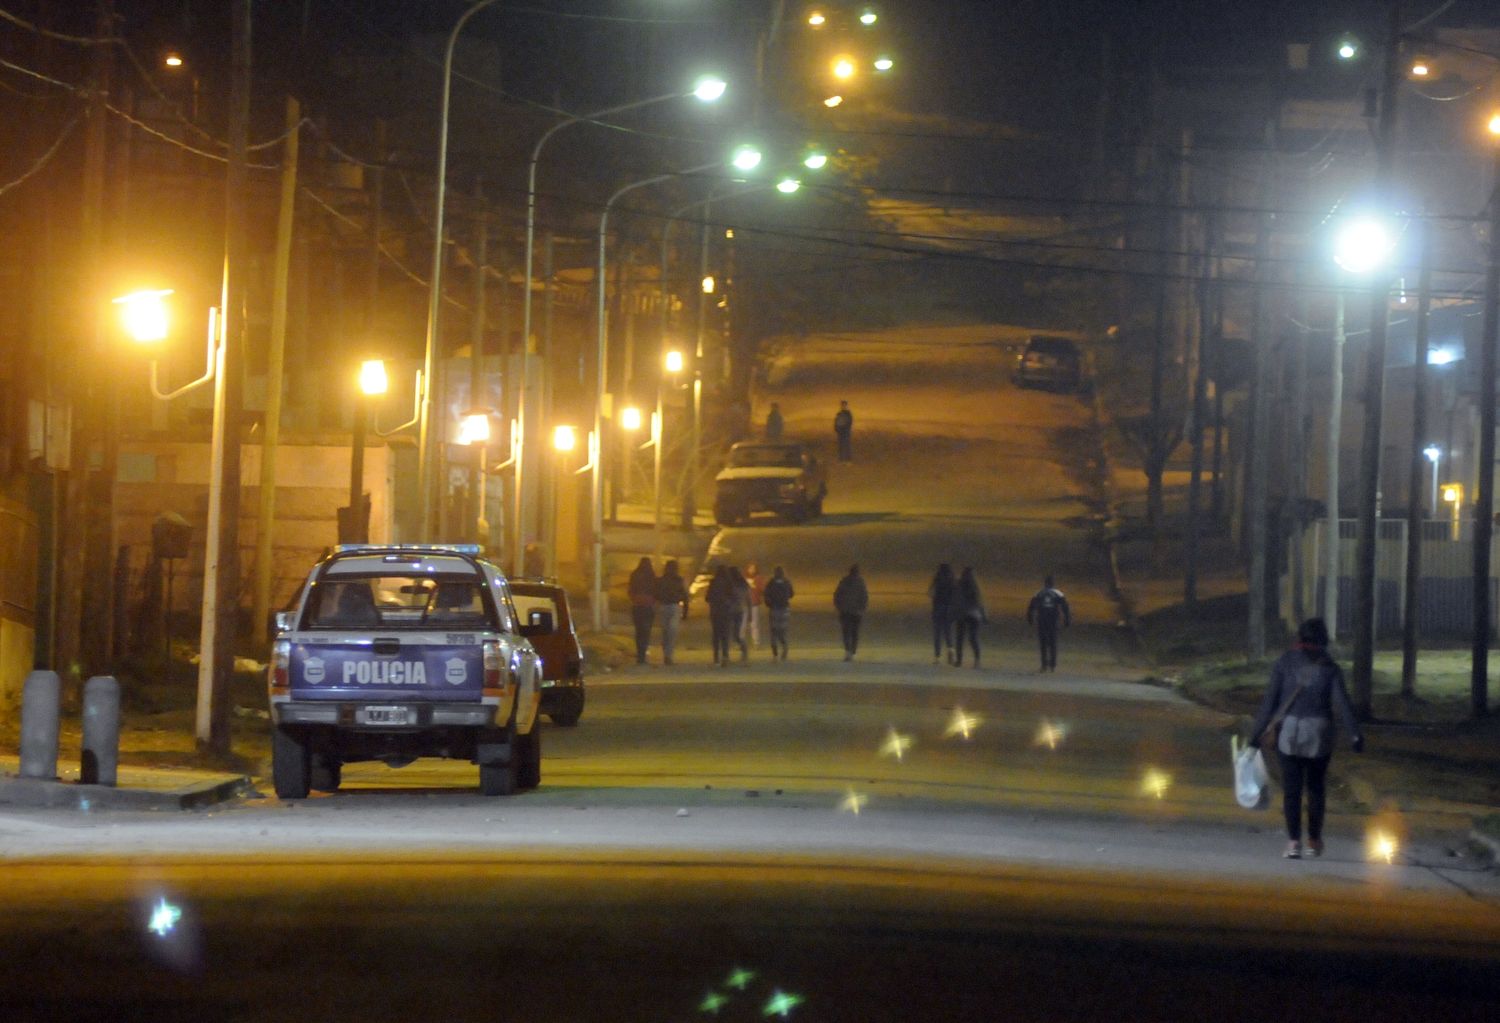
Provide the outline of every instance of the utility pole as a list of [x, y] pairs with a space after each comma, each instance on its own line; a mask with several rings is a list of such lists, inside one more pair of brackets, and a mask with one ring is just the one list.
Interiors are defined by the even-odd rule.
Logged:
[[1208, 409], [1207, 394], [1209, 367], [1210, 336], [1213, 329], [1212, 302], [1213, 275], [1215, 264], [1215, 242], [1216, 220], [1211, 209], [1203, 214], [1203, 251], [1199, 285], [1199, 352], [1194, 374], [1191, 413], [1191, 465], [1188, 495], [1188, 541], [1184, 582], [1184, 603], [1190, 608], [1197, 605], [1197, 584], [1203, 516], [1202, 499], [1205, 446], [1205, 421]]
[[[1384, 377], [1387, 342], [1389, 277], [1377, 270], [1369, 295], [1370, 321], [1358, 512], [1353, 660], [1351, 674], [1353, 707], [1360, 719], [1368, 719], [1371, 711], [1375, 641], [1376, 581]], [[1381, 205], [1389, 208], [1394, 175], [1396, 106], [1400, 75], [1401, 9], [1400, 0], [1392, 0], [1375, 139], [1377, 150], [1375, 194]]]
[[282, 156], [278, 221], [274, 258], [271, 331], [268, 358], [265, 418], [262, 435], [258, 519], [253, 610], [251, 621], [252, 634], [258, 635], [268, 622], [275, 574], [273, 561], [276, 497], [276, 470], [282, 403], [290, 260], [295, 220], [295, 205], [299, 152], [300, 105], [296, 97], [286, 99], [286, 123], [288, 134]]
[[1340, 570], [1340, 454], [1342, 417], [1346, 307], [1345, 293], [1341, 281], [1336, 290], [1331, 359], [1331, 387], [1327, 428], [1326, 505], [1324, 556], [1324, 587], [1322, 611], [1331, 639], [1336, 636], [1338, 616], [1338, 585]]
[[210, 534], [206, 553], [204, 599], [195, 734], [201, 748], [221, 756], [230, 753], [230, 721], [228, 691], [233, 669], [233, 648], [238, 622], [240, 474], [240, 430], [246, 326], [247, 197], [247, 148], [251, 77], [252, 0], [231, 0], [231, 85], [227, 136], [229, 145], [226, 181], [226, 239], [221, 322], [223, 332], [216, 385], [217, 448], [210, 484]]
[[[486, 214], [484, 193], [481, 182], [476, 184], [476, 231], [474, 255], [473, 308], [470, 326], [470, 390], [469, 410], [476, 411], [485, 407], [483, 391], [483, 354], [486, 325], [486, 270], [488, 258], [489, 224]], [[478, 510], [474, 521], [463, 532], [474, 529], [476, 542], [487, 547], [489, 542], [487, 521], [485, 513], [487, 484], [485, 444], [475, 444], [476, 458], [473, 475], [474, 501]]]
[[1494, 471], [1496, 448], [1495, 380], [1500, 344], [1500, 138], [1497, 138], [1489, 208], [1489, 244], [1481, 348], [1481, 371], [1477, 400], [1480, 422], [1478, 481], [1475, 510], [1473, 589], [1474, 614], [1472, 640], [1471, 685], [1471, 714], [1477, 718], [1488, 715], [1488, 683], [1487, 672], [1490, 631], [1490, 569], [1494, 519]]
[[1421, 559], [1426, 436], [1427, 432], [1427, 400], [1429, 341], [1429, 314], [1431, 299], [1431, 228], [1425, 215], [1418, 223], [1420, 255], [1419, 288], [1414, 356], [1412, 436], [1409, 464], [1405, 581], [1403, 609], [1401, 695], [1408, 699], [1414, 696], [1417, 664], [1419, 591], [1421, 578]]
[[1270, 383], [1271, 341], [1266, 323], [1266, 280], [1271, 229], [1271, 215], [1263, 212], [1259, 217], [1255, 245], [1255, 285], [1252, 316], [1252, 334], [1254, 386], [1252, 419], [1254, 424], [1248, 457], [1246, 494], [1247, 528], [1249, 546], [1247, 655], [1252, 661], [1265, 658], [1267, 650], [1266, 598], [1268, 573], [1267, 542], [1269, 451], [1271, 434]]

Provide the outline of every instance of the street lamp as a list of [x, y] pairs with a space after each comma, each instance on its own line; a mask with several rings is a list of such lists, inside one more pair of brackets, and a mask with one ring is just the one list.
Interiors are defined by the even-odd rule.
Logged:
[[1433, 517], [1437, 517], [1438, 507], [1438, 490], [1439, 468], [1442, 453], [1440, 448], [1434, 444], [1430, 444], [1421, 452], [1429, 461], [1432, 467], [1432, 490], [1431, 505]]
[[555, 450], [561, 453], [568, 453], [575, 450], [577, 441], [577, 432], [575, 427], [571, 425], [561, 424], [554, 427], [553, 434], [553, 445]]
[[363, 499], [363, 477], [365, 446], [371, 399], [385, 394], [388, 389], [388, 378], [384, 361], [379, 358], [362, 361], [359, 371], [351, 451], [350, 492], [348, 507], [350, 519], [348, 531], [341, 529], [340, 542], [361, 543], [368, 542], [368, 522]]
[[848, 57], [844, 56], [835, 59], [831, 68], [833, 76], [840, 80], [846, 80], [852, 78], [855, 73], [855, 63]]
[[[548, 141], [560, 131], [570, 126], [691, 96], [703, 103], [712, 103], [722, 98], [728, 87], [722, 78], [705, 76], [695, 82], [692, 89], [685, 93], [676, 92], [606, 108], [584, 115], [568, 117], [549, 127], [533, 146], [528, 162], [527, 194], [522, 307], [522, 347], [524, 353], [532, 335], [537, 169], [541, 154]], [[518, 455], [515, 467], [513, 526], [513, 559], [519, 558], [526, 530], [526, 504], [523, 494], [525, 461], [523, 444]], [[517, 389], [517, 419], [524, 436], [526, 419], [525, 400], [525, 354], [521, 357], [523, 369]]]
[[893, 59], [887, 56], [881, 56], [876, 59], [873, 64], [874, 69], [879, 72], [885, 72], [891, 70], [894, 65]]
[[668, 373], [676, 374], [681, 372], [684, 367], [684, 361], [683, 352], [676, 350], [669, 350], [664, 357], [664, 367]]
[[810, 170], [819, 170], [826, 166], [828, 162], [828, 156], [821, 152], [815, 151], [808, 154], [803, 160], [803, 165]]
[[475, 408], [465, 413], [460, 422], [457, 443], [474, 450], [473, 485], [475, 507], [474, 516], [477, 543], [483, 545], [487, 543], [489, 528], [486, 511], [487, 446], [491, 438], [491, 410], [487, 408]]
[[1394, 234], [1383, 220], [1372, 217], [1359, 217], [1342, 225], [1335, 239], [1334, 260], [1341, 268], [1350, 273], [1361, 274], [1370, 272], [1384, 265], [1395, 249]]

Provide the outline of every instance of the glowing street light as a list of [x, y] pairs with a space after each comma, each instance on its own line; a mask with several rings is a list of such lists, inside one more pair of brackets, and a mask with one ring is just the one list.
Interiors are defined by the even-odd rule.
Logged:
[[1395, 240], [1389, 227], [1381, 220], [1371, 217], [1363, 217], [1346, 223], [1340, 230], [1335, 240], [1334, 260], [1345, 271], [1355, 274], [1368, 273], [1383, 266], [1395, 250]]
[[835, 78], [842, 80], [846, 80], [851, 78], [855, 75], [856, 68], [852, 59], [847, 56], [836, 58], [832, 65], [832, 73]]
[[891, 70], [893, 66], [893, 59], [887, 56], [883, 56], [876, 59], [873, 65], [876, 71], [883, 72]]
[[814, 11], [808, 16], [807, 23], [814, 28], [821, 28], [826, 22], [826, 17], [822, 12]]
[[1431, 68], [1428, 62], [1424, 60], [1418, 59], [1410, 66], [1410, 73], [1413, 77], [1422, 78], [1428, 77], [1431, 72]]
[[622, 409], [620, 421], [622, 429], [633, 432], [640, 429], [643, 424], [643, 414], [639, 407], [629, 406]]
[[859, 20], [862, 25], [867, 26], [873, 26], [878, 20], [877, 14], [872, 10], [867, 9], [860, 15]]
[[776, 184], [775, 189], [782, 194], [792, 194], [796, 192], [801, 188], [801, 182], [793, 178], [784, 178]]
[[732, 153], [731, 164], [735, 169], [748, 172], [758, 167], [762, 161], [763, 155], [759, 149], [749, 145], [739, 147]]
[[166, 67], [175, 69], [184, 66], [184, 60], [182, 56], [175, 52], [169, 52], [164, 57], [163, 62]]
[[1491, 135], [1500, 136], [1500, 112], [1496, 112], [1488, 121], [1487, 128]]
[[137, 291], [114, 299], [112, 303], [121, 307], [121, 321], [128, 335], [134, 340], [141, 343], [155, 343], [165, 340], [169, 333], [170, 317], [166, 298], [174, 293], [171, 289]]
[[820, 152], [811, 152], [803, 160], [803, 165], [810, 170], [819, 170], [825, 167], [828, 162], [828, 156]]
[[842, 104], [844, 98], [840, 95], [831, 95], [822, 102], [829, 109], [835, 108]]
[[664, 368], [669, 373], [676, 374], [681, 372], [684, 368], [684, 357], [682, 352], [678, 350], [669, 350], [664, 357]]
[[362, 394], [368, 396], [378, 396], [386, 394], [388, 389], [388, 377], [384, 361], [380, 359], [365, 360], [361, 365], [359, 376], [359, 389]]
[[571, 425], [557, 425], [553, 432], [553, 447], [557, 452], [567, 453], [576, 449], [577, 434], [576, 428]]
[[1339, 58], [1346, 61], [1354, 59], [1358, 55], [1359, 51], [1357, 43], [1351, 39], [1346, 39], [1341, 41], [1336, 51]]
[[715, 102], [725, 94], [728, 85], [723, 79], [713, 76], [705, 76], [697, 81], [692, 91], [692, 95], [699, 100], [706, 103]]

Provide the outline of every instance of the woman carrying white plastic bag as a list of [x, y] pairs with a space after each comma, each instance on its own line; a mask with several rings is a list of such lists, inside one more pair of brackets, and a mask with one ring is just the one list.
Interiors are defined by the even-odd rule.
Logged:
[[1263, 755], [1259, 749], [1241, 743], [1237, 735], [1230, 738], [1232, 762], [1234, 769], [1234, 784], [1237, 803], [1246, 809], [1263, 810], [1270, 806], [1269, 778]]

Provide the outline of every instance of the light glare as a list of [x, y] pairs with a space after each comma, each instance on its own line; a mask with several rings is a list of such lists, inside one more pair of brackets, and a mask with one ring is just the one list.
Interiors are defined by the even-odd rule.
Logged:
[[834, 76], [839, 79], [844, 80], [851, 78], [855, 72], [855, 64], [849, 57], [840, 57], [835, 60], [832, 66], [832, 72]]
[[964, 711], [962, 707], [955, 707], [954, 712], [947, 725], [944, 732], [944, 738], [960, 737], [965, 740], [969, 739], [982, 720], [978, 715], [969, 714]]
[[363, 361], [360, 368], [358, 382], [361, 393], [367, 396], [377, 396], [387, 394], [388, 380], [386, 369], [383, 360], [376, 359]]
[[1441, 450], [1435, 445], [1428, 445], [1423, 451], [1424, 456], [1432, 463], [1436, 464], [1439, 460], [1441, 456]]
[[826, 166], [828, 159], [827, 155], [819, 152], [814, 152], [805, 157], [803, 163], [805, 167], [811, 170], [819, 170]]
[[684, 367], [684, 357], [682, 351], [672, 350], [666, 353], [664, 360], [664, 365], [667, 372], [672, 373], [676, 373], [681, 372]]
[[861, 14], [859, 19], [862, 24], [866, 26], [872, 26], [877, 22], [878, 17], [874, 11], [866, 10]]
[[147, 929], [159, 937], [165, 937], [172, 932], [181, 919], [183, 914], [180, 908], [170, 903], [164, 898], [160, 898], [153, 908], [148, 924]]
[[777, 183], [776, 189], [783, 194], [792, 194], [799, 190], [801, 186], [799, 181], [791, 178], [786, 178]]
[[840, 105], [843, 101], [843, 97], [840, 95], [834, 95], [827, 98], [823, 101], [825, 107], [834, 108]]
[[1368, 844], [1369, 858], [1382, 860], [1387, 864], [1392, 864], [1399, 849], [1394, 838], [1385, 832], [1378, 831], [1371, 834]]
[[184, 65], [184, 59], [178, 54], [174, 52], [166, 55], [164, 59], [165, 66], [171, 68], [178, 68]]
[[560, 425], [554, 428], [553, 439], [553, 445], [557, 451], [566, 453], [574, 450], [577, 442], [576, 429], [570, 425]]
[[642, 425], [643, 420], [641, 410], [633, 406], [629, 406], [621, 409], [621, 424], [622, 428], [628, 431], [633, 431], [639, 429]]
[[1341, 229], [1336, 239], [1335, 262], [1347, 272], [1358, 274], [1367, 273], [1383, 265], [1394, 250], [1395, 244], [1391, 232], [1383, 222], [1373, 218], [1362, 218], [1347, 223]]
[[702, 278], [701, 285], [702, 294], [713, 294], [716, 290], [716, 281], [713, 275], [709, 275]]
[[880, 57], [874, 63], [874, 68], [878, 71], [884, 72], [890, 70], [893, 66], [893, 60], [889, 57]]
[[467, 414], [461, 419], [458, 440], [458, 444], [469, 446], [488, 443], [490, 436], [490, 419], [488, 411], [475, 411]]
[[857, 816], [868, 802], [869, 797], [850, 788], [846, 790], [845, 796], [838, 806], [839, 812], [847, 812]]
[[173, 293], [170, 289], [139, 291], [114, 299], [112, 303], [121, 306], [121, 320], [128, 335], [137, 342], [152, 343], [165, 340], [169, 331], [169, 313], [165, 298]]
[[722, 79], [708, 75], [697, 82], [693, 90], [693, 95], [702, 102], [715, 102], [723, 96], [727, 88], [727, 83]]
[[731, 161], [734, 167], [742, 171], [749, 171], [758, 167], [762, 160], [762, 154], [758, 149], [748, 146], [744, 146], [735, 151]]
[[1349, 60], [1354, 58], [1358, 51], [1357, 47], [1352, 41], [1344, 41], [1338, 48], [1337, 52], [1339, 57], [1344, 60]]
[[1413, 64], [1410, 69], [1410, 73], [1416, 77], [1427, 77], [1430, 73], [1430, 67], [1426, 62], [1418, 61]]
[[886, 737], [879, 750], [880, 756], [891, 756], [899, 762], [903, 761], [905, 752], [913, 746], [913, 737], [897, 732], [892, 725], [888, 730]]
[[1495, 113], [1488, 122], [1488, 131], [1493, 135], [1500, 136], [1500, 113]]
[[1146, 771], [1142, 780], [1141, 791], [1143, 795], [1150, 795], [1159, 800], [1163, 798], [1171, 783], [1171, 776], [1157, 769], [1151, 768]]
[[826, 17], [820, 12], [812, 12], [808, 18], [808, 24], [815, 28], [823, 26], [826, 22]]

